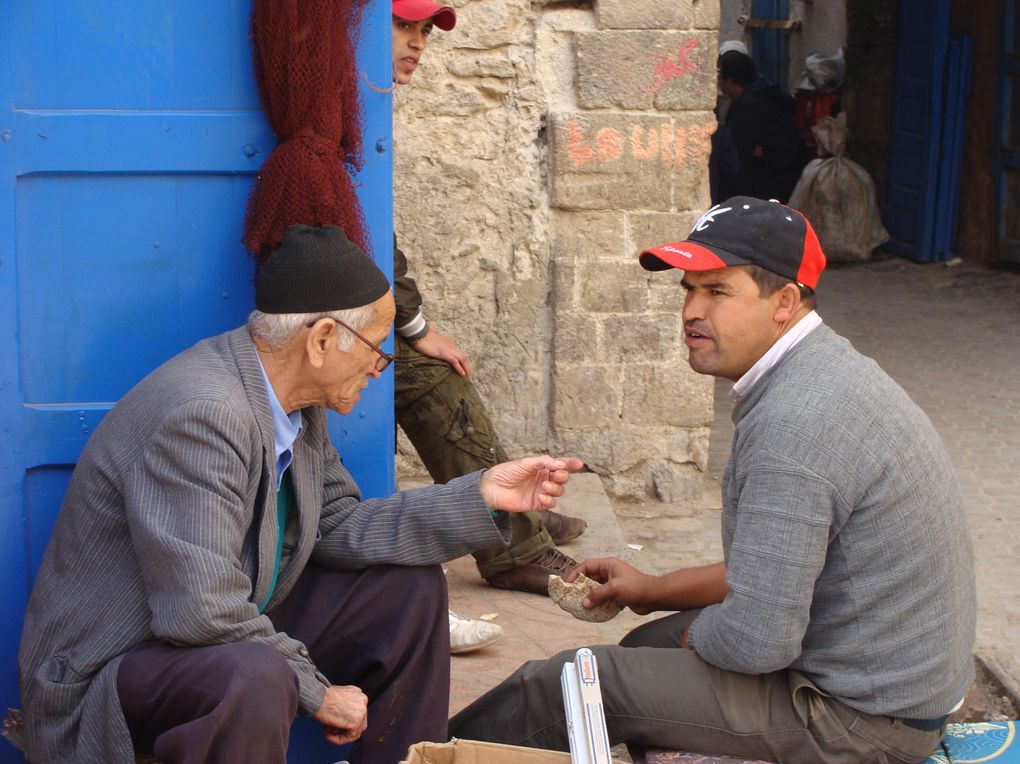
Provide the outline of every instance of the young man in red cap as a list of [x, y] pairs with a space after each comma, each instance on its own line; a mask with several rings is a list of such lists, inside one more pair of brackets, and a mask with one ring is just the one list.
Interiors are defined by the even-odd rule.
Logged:
[[[397, 420], [437, 484], [506, 460], [506, 454], [498, 440], [487, 411], [473, 383], [471, 363], [458, 344], [426, 321], [421, 311], [422, 297], [413, 279], [409, 277], [406, 256], [394, 243], [394, 285], [397, 309], [395, 324], [396, 344], [395, 408]], [[553, 512], [534, 512], [512, 518], [513, 536], [509, 550], [493, 549], [474, 554], [480, 574], [493, 586], [545, 594], [549, 574], [566, 574], [577, 562], [559, 551], [553, 543], [565, 543], [584, 532], [585, 521]], [[416, 71], [433, 27], [448, 31], [457, 23], [454, 9], [429, 0], [392, 0], [393, 26], [393, 77], [395, 84], [408, 84]], [[498, 625], [461, 619], [451, 613], [451, 651], [460, 652], [487, 644], [499, 637]]]
[[[680, 611], [638, 627], [617, 646], [595, 646], [610, 742], [781, 762], [921, 762], [936, 748], [949, 713], [959, 706], [974, 677], [975, 588], [971, 545], [952, 466], [931, 422], [891, 378], [825, 325], [815, 310], [814, 290], [826, 262], [812, 227], [800, 213], [778, 203], [736, 196], [706, 211], [685, 241], [663, 244], [640, 254], [646, 270], [684, 269], [683, 335], [694, 370], [733, 381], [735, 436], [723, 479], [722, 562], [656, 576], [643, 574], [617, 558], [587, 560], [578, 570], [604, 583], [585, 603], [587, 607], [610, 599], [637, 612]], [[567, 732], [559, 685], [562, 664], [574, 656], [572, 651], [527, 665], [451, 720], [451, 736], [567, 750]]]

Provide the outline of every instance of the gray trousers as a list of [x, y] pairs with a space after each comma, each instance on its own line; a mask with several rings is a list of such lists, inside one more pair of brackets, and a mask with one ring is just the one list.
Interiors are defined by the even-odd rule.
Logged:
[[[693, 621], [699, 611], [688, 611], [655, 620], [630, 632], [618, 646], [595, 646], [610, 743], [624, 743], [637, 748], [660, 748], [782, 762], [824, 762], [828, 764], [886, 762], [921, 762], [936, 748], [945, 730], [921, 731], [889, 717], [873, 716], [856, 711], [822, 692], [808, 678], [796, 671], [780, 671], [763, 675], [749, 675], [721, 670], [704, 662], [694, 651], [678, 648], [682, 630]], [[563, 652], [545, 661], [531, 661], [450, 720], [450, 736], [567, 751], [568, 741], [560, 684], [562, 664], [574, 658], [574, 651]]]

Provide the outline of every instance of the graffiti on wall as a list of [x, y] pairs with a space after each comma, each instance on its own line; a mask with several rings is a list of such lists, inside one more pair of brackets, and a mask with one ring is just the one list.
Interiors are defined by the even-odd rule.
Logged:
[[691, 58], [700, 46], [700, 41], [692, 39], [682, 44], [674, 59], [666, 55], [661, 55], [656, 58], [653, 69], [653, 84], [649, 87], [641, 89], [645, 94], [656, 94], [672, 81], [686, 75], [701, 71], [699, 64]]
[[681, 165], [691, 162], [707, 163], [710, 150], [711, 137], [717, 127], [715, 122], [678, 126], [671, 123], [663, 123], [657, 128], [634, 123], [625, 127], [601, 127], [593, 132], [585, 130], [578, 120], [569, 120], [566, 125], [566, 152], [574, 169], [578, 169], [592, 162], [605, 163], [617, 162], [627, 156], [643, 162], [658, 161], [670, 166]]

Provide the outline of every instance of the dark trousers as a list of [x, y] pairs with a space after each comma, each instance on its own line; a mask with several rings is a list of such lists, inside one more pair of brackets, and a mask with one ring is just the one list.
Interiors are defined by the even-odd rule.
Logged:
[[[394, 393], [396, 419], [436, 483], [445, 483], [455, 478], [509, 460], [498, 439], [486, 408], [473, 382], [460, 376], [444, 361], [430, 358], [414, 350], [407, 342], [397, 336]], [[489, 549], [473, 554], [481, 576], [486, 577], [528, 564], [554, 545], [537, 512], [510, 514], [511, 540], [509, 549]]]
[[[787, 670], [757, 676], [725, 671], [705, 663], [693, 650], [678, 648], [682, 631], [698, 615], [696, 610], [657, 619], [634, 630], [617, 646], [595, 646], [608, 733], [612, 744], [624, 743], [639, 748], [660, 748], [769, 761], [838, 764], [922, 762], [936, 748], [944, 730], [920, 731], [889, 717], [863, 714], [828, 696], [801, 673]], [[452, 718], [448, 729], [451, 736], [542, 748], [569, 750], [560, 681], [563, 662], [573, 660], [575, 651], [565, 651], [547, 660], [527, 662], [513, 675]]]
[[[375, 566], [362, 571], [330, 571], [310, 563], [285, 601], [268, 614], [277, 629], [304, 643], [317, 667], [335, 685], [357, 685], [369, 698], [367, 730], [354, 747], [350, 760], [356, 764], [397, 764], [414, 741], [445, 741], [450, 675], [446, 582], [440, 567]], [[153, 755], [164, 764], [262, 762], [283, 764], [291, 725], [298, 706], [298, 683], [295, 673], [277, 650], [254, 642], [195, 647], [178, 647], [155, 641], [137, 646], [124, 657], [117, 675], [121, 703], [138, 752]]]

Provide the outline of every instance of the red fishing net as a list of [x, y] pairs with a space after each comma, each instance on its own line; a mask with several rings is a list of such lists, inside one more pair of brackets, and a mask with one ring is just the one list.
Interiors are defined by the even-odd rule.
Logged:
[[350, 173], [360, 170], [362, 139], [357, 83], [356, 40], [362, 9], [368, 0], [254, 0], [251, 23], [255, 75], [263, 111], [279, 142], [264, 164], [249, 198], [243, 242], [260, 265], [280, 245], [284, 231], [292, 224], [326, 225], [335, 224], [344, 229], [350, 240], [366, 251], [365, 225]]

